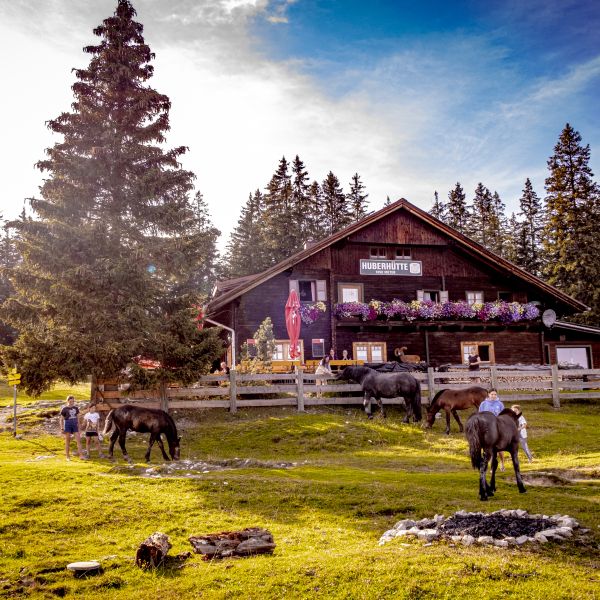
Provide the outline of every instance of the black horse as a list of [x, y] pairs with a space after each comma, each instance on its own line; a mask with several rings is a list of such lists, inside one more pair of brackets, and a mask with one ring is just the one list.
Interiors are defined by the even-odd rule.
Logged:
[[[493, 495], [496, 489], [495, 482], [495, 475], [498, 464], [497, 452], [507, 450], [511, 456], [516, 477], [517, 484], [520, 494], [526, 491], [521, 476], [518, 455], [519, 440], [518, 425], [518, 419], [515, 413], [509, 409], [504, 409], [497, 417], [491, 412], [485, 411], [472, 414], [466, 422], [465, 433], [469, 445], [472, 467], [480, 470], [480, 481], [479, 494], [482, 501]], [[487, 466], [491, 458], [492, 463], [490, 484], [488, 485], [486, 479]]]
[[456, 411], [473, 407], [478, 408], [482, 401], [487, 397], [488, 391], [484, 388], [477, 386], [470, 387], [456, 390], [450, 389], [441, 390], [433, 397], [428, 410], [426, 427], [431, 428], [435, 421], [436, 414], [441, 410], [445, 410], [446, 414], [446, 434], [450, 434], [450, 415], [452, 414], [457, 422], [461, 433], [463, 432], [463, 425]]
[[174, 421], [170, 415], [162, 410], [139, 407], [127, 404], [110, 411], [107, 416], [104, 431], [104, 435], [108, 434], [114, 424], [115, 429], [110, 438], [109, 458], [113, 458], [113, 450], [117, 437], [125, 460], [129, 460], [125, 445], [127, 430], [143, 433], [149, 432], [150, 436], [148, 448], [144, 459], [149, 463], [151, 450], [154, 443], [158, 442], [160, 449], [165, 460], [170, 460], [165, 451], [161, 437], [162, 432], [166, 435], [172, 460], [179, 460], [180, 452], [180, 441]]
[[422, 419], [421, 406], [421, 389], [420, 382], [412, 375], [406, 372], [384, 373], [379, 373], [367, 367], [354, 367], [348, 366], [337, 377], [337, 379], [348, 380], [353, 380], [360, 384], [363, 390], [365, 411], [368, 417], [372, 419], [371, 400], [375, 399], [384, 418], [385, 412], [381, 398], [387, 398], [404, 397], [406, 412], [405, 423], [409, 422], [412, 417], [415, 422]]

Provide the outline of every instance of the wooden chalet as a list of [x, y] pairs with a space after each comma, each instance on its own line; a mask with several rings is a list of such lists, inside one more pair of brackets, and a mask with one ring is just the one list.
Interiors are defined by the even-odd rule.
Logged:
[[[237, 357], [242, 344], [250, 339], [267, 316], [272, 319], [277, 345], [274, 361], [288, 361], [289, 342], [284, 319], [284, 307], [291, 289], [298, 290], [301, 302], [310, 307], [321, 301], [326, 309], [313, 323], [301, 325], [300, 344], [303, 362], [318, 359], [333, 348], [338, 359], [346, 348], [353, 359], [377, 362], [394, 359], [394, 349], [405, 347], [405, 354], [415, 355], [433, 366], [449, 363], [464, 363], [471, 349], [475, 348], [483, 360], [492, 364], [546, 364], [558, 362], [577, 363], [586, 368], [600, 368], [600, 328], [569, 324], [560, 319], [587, 309], [585, 305], [488, 250], [404, 199], [400, 199], [344, 229], [311, 245], [262, 273], [218, 283], [207, 309], [210, 318], [233, 329], [236, 333]], [[438, 310], [436, 316], [365, 315], [364, 310], [371, 300], [387, 303], [397, 301], [446, 307], [500, 302], [527, 305], [530, 317], [516, 320], [442, 316]], [[341, 309], [359, 307], [355, 315]]]

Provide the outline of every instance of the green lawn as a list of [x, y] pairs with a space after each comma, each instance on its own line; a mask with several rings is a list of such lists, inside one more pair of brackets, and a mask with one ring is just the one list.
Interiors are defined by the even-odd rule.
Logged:
[[[529, 487], [527, 494], [519, 495], [510, 472], [499, 474], [497, 495], [485, 504], [478, 500], [478, 474], [470, 468], [465, 439], [456, 432], [447, 437], [439, 420], [432, 431], [400, 424], [403, 413], [392, 410], [387, 420], [367, 421], [357, 408], [322, 409], [299, 415], [293, 409], [249, 410], [232, 415], [220, 410], [175, 413], [183, 433], [182, 459], [221, 463], [234, 459], [254, 459], [246, 469], [178, 471], [180, 477], [168, 477], [157, 447], [152, 454], [155, 477], [143, 477], [148, 467], [142, 463], [147, 436], [134, 436], [127, 443], [136, 465], [127, 465], [116, 450], [117, 461], [65, 461], [61, 436], [41, 433], [38, 420], [23, 424], [21, 440], [0, 433], [0, 462], [2, 494], [0, 534], [0, 593], [10, 597], [149, 598], [508, 598], [593, 598], [600, 586], [600, 484], [599, 404], [570, 402], [557, 412], [545, 402], [524, 405], [535, 463], [522, 465], [525, 474], [536, 470], [577, 476], [578, 482], [555, 487]], [[570, 514], [592, 530], [589, 541], [506, 550], [478, 547], [453, 547], [445, 542], [426, 545], [399, 539], [378, 547], [379, 536], [401, 518], [448, 515], [460, 509], [493, 511], [502, 508], [523, 508], [533, 513]], [[151, 532], [162, 531], [170, 536], [173, 556], [191, 549], [188, 536], [251, 526], [265, 527], [273, 533], [277, 546], [273, 556], [206, 562], [194, 554], [180, 569], [174, 566], [145, 573], [132, 564], [136, 548]], [[63, 568], [70, 561], [100, 559], [105, 573], [88, 579], [76, 579]]]

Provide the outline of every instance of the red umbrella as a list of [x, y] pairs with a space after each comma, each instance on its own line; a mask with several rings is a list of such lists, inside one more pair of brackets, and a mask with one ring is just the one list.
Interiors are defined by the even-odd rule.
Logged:
[[300, 303], [297, 292], [295, 290], [291, 290], [285, 306], [285, 319], [287, 331], [290, 339], [289, 354], [290, 358], [293, 359], [300, 357], [300, 353], [298, 349], [298, 342], [301, 326], [300, 307]]

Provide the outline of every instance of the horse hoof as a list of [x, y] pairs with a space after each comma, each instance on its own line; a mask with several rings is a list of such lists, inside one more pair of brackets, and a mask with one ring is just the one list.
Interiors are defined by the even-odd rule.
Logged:
[[372, 420], [373, 419], [373, 415], [372, 414], [368, 414], [367, 416], [369, 420]]
[[519, 493], [526, 493], [526, 489], [524, 487], [523, 489], [519, 489]]

